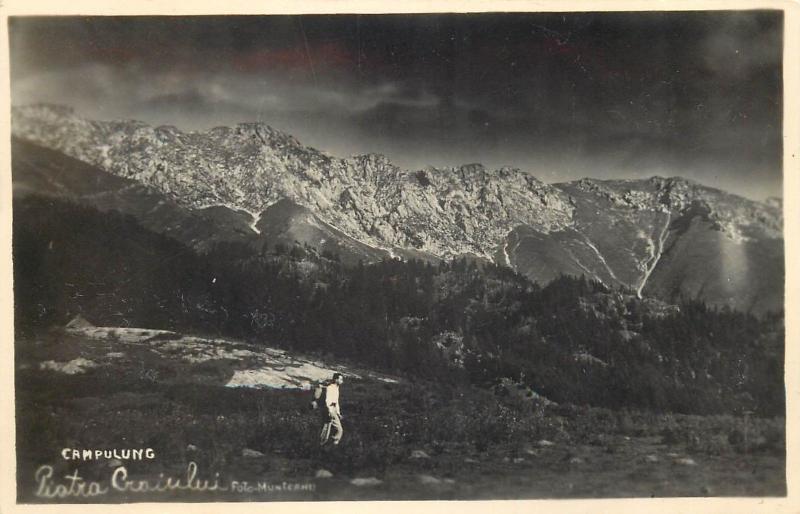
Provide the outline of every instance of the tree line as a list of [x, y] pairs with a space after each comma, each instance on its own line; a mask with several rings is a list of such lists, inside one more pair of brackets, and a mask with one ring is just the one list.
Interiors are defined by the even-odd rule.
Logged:
[[40, 196], [14, 202], [15, 327], [21, 335], [64, 323], [79, 313], [97, 325], [140, 326], [238, 338], [297, 351], [344, 359], [407, 376], [487, 386], [506, 376], [554, 401], [616, 408], [631, 407], [690, 413], [724, 413], [750, 410], [767, 416], [784, 413], [783, 364], [783, 316], [780, 312], [761, 317], [687, 300], [675, 308], [652, 299], [639, 300], [631, 291], [612, 289], [583, 277], [562, 276], [546, 285], [534, 283], [507, 268], [465, 259], [436, 263], [392, 260], [347, 267], [330, 254], [320, 255], [312, 247], [280, 245], [265, 253], [240, 243], [221, 243], [202, 255], [167, 237], [145, 230], [131, 217]]

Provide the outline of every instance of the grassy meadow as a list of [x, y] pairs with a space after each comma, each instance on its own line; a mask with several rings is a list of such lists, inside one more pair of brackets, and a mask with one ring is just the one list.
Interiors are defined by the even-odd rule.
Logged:
[[[16, 380], [18, 495], [19, 502], [228, 501], [388, 499], [463, 499], [784, 495], [785, 420], [725, 415], [701, 416], [545, 404], [509, 394], [500, 395], [485, 389], [405, 379], [390, 384], [340, 362], [339, 366], [365, 378], [351, 378], [341, 387], [345, 434], [341, 447], [318, 447], [319, 415], [309, 409], [310, 392], [294, 389], [224, 387], [240, 363], [230, 358], [193, 363], [156, 353], [146, 344], [127, 344], [112, 336], [102, 341], [58, 332], [16, 341]], [[115, 468], [124, 465], [128, 478], [153, 482], [160, 477], [186, 477], [188, 463], [195, 462], [199, 477], [223, 484], [228, 490], [139, 492], [113, 490], [96, 497], [45, 498], [38, 494], [37, 469], [44, 465], [52, 466], [54, 479], [78, 472], [82, 481], [108, 485]], [[66, 461], [60, 455], [62, 448], [153, 448], [155, 459], [121, 462], [104, 460]], [[79, 358], [105, 363], [73, 374], [47, 369], [44, 361], [64, 362]], [[258, 490], [257, 485], [286, 483], [305, 484], [303, 490]]]

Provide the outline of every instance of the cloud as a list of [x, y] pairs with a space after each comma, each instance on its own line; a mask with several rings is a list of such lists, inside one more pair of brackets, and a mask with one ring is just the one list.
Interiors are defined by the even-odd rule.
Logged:
[[294, 135], [303, 142], [337, 155], [381, 151], [405, 168], [482, 161], [489, 166], [514, 165], [554, 180], [576, 174], [608, 176], [669, 167], [672, 175], [718, 173], [732, 183], [756, 170], [770, 183], [780, 182], [781, 138], [781, 35], [779, 15], [764, 12], [716, 13], [529, 15], [386, 17], [282, 17], [64, 20], [12, 23], [12, 100], [16, 105], [41, 101], [69, 104], [85, 117], [98, 119], [137, 118], [153, 125], [170, 124], [187, 131], [261, 120]]
[[770, 26], [766, 26], [762, 17], [755, 15], [730, 14], [719, 19], [721, 22], [701, 42], [700, 47], [704, 62], [708, 70], [728, 80], [742, 81], [757, 78], [766, 70], [779, 69], [782, 58], [782, 32]]
[[[361, 85], [352, 81], [319, 76], [316, 80], [293, 79], [275, 71], [255, 73], [251, 71], [222, 73], [204, 70], [166, 69], [155, 72], [142, 70], [139, 66], [90, 63], [76, 67], [30, 74], [12, 81], [12, 100], [17, 104], [44, 101], [70, 104], [89, 113], [97, 111], [101, 105], [106, 107], [105, 111], [126, 113], [126, 117], [149, 117], [158, 109], [184, 110], [198, 120], [203, 112], [219, 115], [228, 120], [231, 114], [253, 113], [264, 115], [271, 113], [302, 112], [335, 116], [348, 116], [369, 110], [387, 102], [410, 107], [434, 106], [439, 100], [431, 94], [388, 81]], [[206, 123], [213, 126], [218, 123], [210, 115]]]

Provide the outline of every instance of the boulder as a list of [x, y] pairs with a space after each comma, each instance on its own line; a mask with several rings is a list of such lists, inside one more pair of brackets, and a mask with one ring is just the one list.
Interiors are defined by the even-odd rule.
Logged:
[[421, 450], [413, 450], [411, 453], [410, 458], [415, 459], [429, 459], [430, 457], [425, 451]]
[[357, 486], [361, 487], [366, 486], [374, 486], [378, 485], [382, 483], [382, 481], [374, 477], [370, 477], [366, 478], [355, 478], [350, 481], [351, 484]]
[[429, 475], [424, 475], [424, 474], [418, 476], [418, 481], [423, 484], [428, 485], [436, 485], [441, 483], [441, 480], [433, 476]]
[[258, 451], [247, 448], [246, 448], [242, 450], [242, 456], [245, 457], [252, 458], [263, 457], [264, 455], [263, 453]]
[[87, 320], [80, 314], [78, 314], [69, 322], [67, 324], [65, 328], [69, 330], [79, 330], [91, 328], [95, 328], [95, 326]]

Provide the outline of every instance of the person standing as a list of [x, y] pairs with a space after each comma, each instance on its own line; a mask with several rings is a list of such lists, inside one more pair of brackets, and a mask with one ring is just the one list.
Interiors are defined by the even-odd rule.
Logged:
[[340, 404], [340, 386], [344, 380], [341, 373], [334, 373], [332, 381], [325, 387], [324, 399], [325, 409], [323, 409], [324, 422], [320, 436], [320, 445], [326, 444], [330, 437], [332, 429], [336, 429], [333, 435], [333, 445], [339, 445], [343, 434], [343, 430], [341, 420], [342, 418]]

